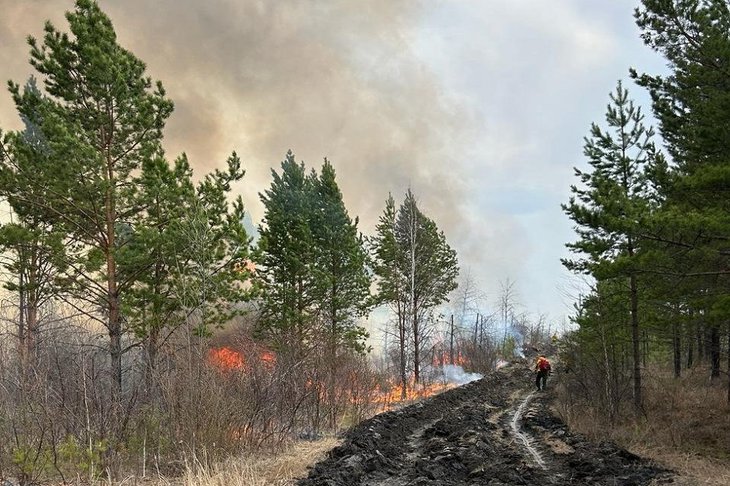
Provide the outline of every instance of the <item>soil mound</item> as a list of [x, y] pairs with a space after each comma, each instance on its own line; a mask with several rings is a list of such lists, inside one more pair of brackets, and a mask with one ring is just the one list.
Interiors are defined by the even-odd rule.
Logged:
[[550, 412], [550, 392], [532, 392], [530, 387], [533, 377], [529, 370], [514, 365], [488, 375], [484, 378], [402, 409], [381, 414], [363, 422], [350, 431], [342, 444], [329, 452], [328, 458], [313, 467], [308, 477], [299, 481], [298, 486], [324, 486], [513, 485], [643, 485], [673, 482], [671, 473], [611, 443], [590, 442], [580, 435], [571, 433], [562, 421]]

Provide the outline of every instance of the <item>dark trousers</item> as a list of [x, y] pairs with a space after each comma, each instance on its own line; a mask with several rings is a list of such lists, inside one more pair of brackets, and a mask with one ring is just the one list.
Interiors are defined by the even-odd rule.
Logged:
[[545, 389], [548, 375], [549, 372], [546, 370], [541, 370], [537, 372], [536, 381], [536, 386], [538, 390]]

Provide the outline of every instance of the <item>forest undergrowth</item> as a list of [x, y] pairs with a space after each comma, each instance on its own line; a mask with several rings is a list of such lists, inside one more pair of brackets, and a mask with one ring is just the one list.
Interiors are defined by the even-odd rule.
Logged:
[[727, 391], [722, 381], [710, 382], [710, 368], [699, 366], [685, 371], [680, 378], [675, 378], [670, 370], [654, 367], [646, 368], [644, 414], [639, 418], [634, 417], [628, 403], [624, 414], [612, 421], [597, 407], [585, 401], [578, 401], [570, 397], [565, 385], [568, 378], [562, 380], [556, 391], [558, 398], [556, 410], [572, 430], [595, 440], [612, 440], [636, 454], [654, 460], [696, 484], [725, 485], [730, 484], [730, 406], [727, 401]]

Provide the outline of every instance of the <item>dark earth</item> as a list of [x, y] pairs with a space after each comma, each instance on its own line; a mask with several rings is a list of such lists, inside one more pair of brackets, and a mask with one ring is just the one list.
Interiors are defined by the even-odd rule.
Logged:
[[609, 442], [593, 442], [568, 430], [567, 426], [551, 412], [551, 391], [534, 392], [532, 386], [534, 376], [526, 366], [514, 364], [476, 381], [399, 410], [383, 413], [363, 422], [348, 432], [342, 444], [329, 452], [327, 458], [314, 466], [308, 477], [297, 482], [299, 486], [338, 486], [503, 485], [643, 485], [673, 483], [672, 473]]

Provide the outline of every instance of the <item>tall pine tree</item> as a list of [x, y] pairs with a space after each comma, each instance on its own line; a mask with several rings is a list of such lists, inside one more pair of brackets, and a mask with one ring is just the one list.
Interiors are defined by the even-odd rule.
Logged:
[[260, 196], [266, 211], [260, 230], [260, 271], [262, 290], [262, 317], [259, 331], [268, 337], [279, 348], [285, 348], [298, 356], [315, 345], [319, 336], [327, 337], [333, 358], [339, 348], [365, 351], [364, 343], [367, 333], [357, 323], [357, 318], [366, 312], [369, 299], [369, 276], [366, 269], [366, 255], [361, 238], [357, 230], [357, 221], [351, 220], [344, 205], [332, 165], [326, 159], [319, 176], [315, 171], [307, 174], [303, 163], [298, 164], [290, 150], [281, 165], [282, 174], [272, 171], [273, 181], [271, 187]]
[[[65, 267], [65, 249], [63, 244], [65, 233], [63, 226], [49, 222], [44, 210], [34, 202], [46, 198], [44, 188], [31, 184], [24, 184], [25, 174], [34, 174], [42, 170], [49, 154], [48, 144], [44, 136], [30, 120], [24, 117], [25, 130], [8, 134], [0, 139], [0, 195], [8, 204], [11, 210], [11, 221], [0, 226], [0, 246], [4, 254], [3, 265], [9, 273], [4, 286], [18, 296], [19, 307], [17, 333], [21, 361], [29, 369], [35, 362], [36, 349], [40, 338], [42, 321], [41, 314], [43, 307], [58, 294], [54, 280]], [[34, 79], [30, 78], [24, 90], [40, 96]]]
[[654, 132], [644, 126], [641, 110], [629, 99], [627, 90], [619, 82], [615, 92], [610, 95], [611, 102], [607, 107], [606, 122], [609, 128], [606, 132], [596, 124], [592, 124], [589, 137], [585, 139], [584, 152], [592, 171], [585, 172], [575, 168], [576, 175], [580, 180], [580, 186], [570, 186], [573, 195], [563, 209], [576, 224], [574, 228], [579, 237], [578, 241], [566, 245], [571, 251], [580, 255], [579, 259], [567, 259], [562, 262], [570, 270], [588, 274], [600, 280], [624, 277], [627, 281], [627, 294], [630, 307], [633, 365], [634, 405], [638, 414], [642, 408], [639, 300], [637, 254], [639, 250], [642, 224], [650, 216], [652, 195], [647, 183], [647, 165], [661, 160], [651, 140]]
[[411, 340], [409, 348], [412, 354], [412, 366], [415, 383], [419, 382], [424, 349], [428, 342], [431, 313], [435, 307], [446, 301], [450, 292], [456, 288], [459, 269], [456, 253], [447, 243], [444, 233], [438, 229], [434, 221], [424, 215], [418, 207], [415, 196], [409, 189], [404, 201], [395, 214], [391, 196], [387, 201], [385, 212], [377, 228], [378, 234], [373, 241], [374, 270], [379, 279], [379, 301], [394, 304], [398, 314], [398, 333], [400, 345], [402, 384], [405, 385], [403, 360], [406, 348], [404, 342], [407, 333]]
[[395, 315], [395, 335], [397, 342], [397, 361], [398, 373], [401, 384], [401, 399], [405, 399], [407, 395], [408, 379], [408, 366], [410, 343], [405, 295], [406, 283], [401, 263], [404, 259], [402, 254], [403, 250], [399, 245], [396, 236], [396, 224], [397, 212], [394, 197], [389, 194], [382, 214], [376, 227], [376, 235], [370, 239], [370, 250], [372, 257], [373, 271], [376, 277], [377, 290], [373, 298], [374, 305], [387, 305]]
[[341, 192], [335, 180], [335, 170], [326, 158], [319, 176], [313, 175], [312, 186], [313, 212], [311, 221], [316, 263], [313, 268], [316, 278], [316, 291], [320, 305], [319, 313], [324, 323], [325, 331], [332, 343], [333, 353], [341, 346], [359, 351], [364, 351], [364, 338], [368, 337], [364, 329], [357, 324], [357, 319], [368, 311], [370, 279], [366, 266], [367, 258], [363, 240], [357, 229], [358, 220], [351, 219], [344, 204]]
[[[675, 281], [682, 279], [685, 286], [690, 282], [695, 291], [687, 290], [694, 297], [690, 303], [692, 313], [702, 317], [709, 329], [709, 343], [713, 377], [720, 377], [720, 336], [724, 327], [730, 340], [730, 256], [727, 243], [730, 238], [730, 198], [726, 195], [730, 184], [730, 42], [730, 7], [725, 0], [678, 0], [670, 1], [644, 0], [635, 15], [645, 43], [666, 58], [671, 71], [666, 76], [632, 73], [640, 85], [648, 88], [653, 100], [654, 112], [673, 164], [662, 188], [666, 199], [652, 226], [648, 228], [647, 236], [666, 246], [672, 263], [667, 272]], [[727, 397], [730, 402], [730, 380]]]
[[72, 291], [77, 302], [84, 302], [103, 311], [95, 316], [108, 330], [111, 367], [112, 396], [117, 402], [122, 392], [122, 336], [124, 332], [120, 295], [133, 283], [120, 277], [119, 253], [127, 242], [121, 233], [140, 210], [132, 182], [143, 161], [161, 154], [162, 128], [173, 107], [159, 82], [153, 89], [151, 80], [144, 75], [145, 64], [119, 45], [110, 19], [91, 0], [77, 0], [74, 10], [66, 15], [72, 35], [59, 31], [48, 21], [42, 45], [30, 37], [31, 63], [43, 77], [47, 97], [28, 90], [23, 92], [12, 82], [10, 88], [19, 113], [33, 124], [47, 139], [50, 155], [42, 171], [21, 176], [24, 182], [43, 189], [46, 197], [33, 203], [42, 205], [49, 221], [56, 225], [63, 225], [73, 236], [74, 245], [67, 249], [72, 255], [73, 265], [65, 280], [68, 289]]
[[259, 229], [260, 239], [258, 244], [260, 253], [257, 270], [262, 288], [262, 305], [259, 331], [279, 349], [286, 349], [296, 353], [298, 349], [311, 346], [314, 338], [314, 314], [317, 298], [313, 268], [315, 255], [312, 229], [310, 224], [312, 181], [307, 175], [304, 164], [297, 164], [293, 153], [289, 151], [281, 165], [281, 175], [272, 169], [272, 185], [260, 196], [265, 208], [265, 216]]

